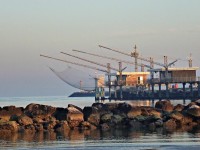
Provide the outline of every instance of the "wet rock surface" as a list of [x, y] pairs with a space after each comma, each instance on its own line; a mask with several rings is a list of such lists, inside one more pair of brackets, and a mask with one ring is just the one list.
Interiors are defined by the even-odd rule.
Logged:
[[171, 131], [178, 130], [192, 130], [195, 128], [200, 128], [200, 104], [199, 100], [191, 103], [186, 106], [179, 104], [174, 107], [169, 100], [165, 100], [159, 101], [155, 104], [155, 107], [139, 106], [133, 106], [127, 103], [95, 103], [91, 106], [87, 106], [82, 109], [74, 105], [70, 104], [65, 108], [58, 108], [46, 105], [35, 104], [31, 104], [27, 105], [25, 109], [20, 107], [18, 108], [14, 106], [7, 106], [0, 109], [0, 134], [10, 134], [14, 132], [32, 133], [41, 132], [67, 132], [75, 130], [88, 131], [99, 129], [103, 131], [121, 128], [125, 128], [137, 130], [144, 129], [153, 130], [162, 128], [163, 129]]

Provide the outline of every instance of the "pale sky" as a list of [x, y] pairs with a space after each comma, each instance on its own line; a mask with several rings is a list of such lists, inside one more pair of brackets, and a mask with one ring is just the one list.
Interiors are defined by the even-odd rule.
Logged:
[[[153, 57], [159, 62], [163, 61], [162, 56], [167, 55], [170, 59], [180, 58], [185, 60], [191, 52], [194, 60], [193, 66], [200, 66], [198, 58], [200, 55], [200, 0], [98, 0], [5, 0], [0, 0], [0, 93], [0, 97], [13, 96], [40, 96], [65, 95], [75, 90], [54, 75], [47, 66], [51, 65], [55, 67], [59, 70], [61, 65], [64, 68], [66, 64], [44, 59], [38, 55], [44, 54], [56, 57], [69, 59], [73, 61], [74, 59], [60, 54], [60, 50], [71, 53], [72, 48], [109, 56], [132, 60], [124, 56], [98, 48], [99, 44], [124, 51], [130, 53], [133, 49], [134, 44], [137, 44], [140, 54], [145, 57]], [[180, 61], [179, 65], [187, 66], [187, 61]], [[94, 59], [103, 63], [108, 61]], [[117, 64], [110, 64], [114, 66]], [[85, 57], [91, 59], [91, 57]]]

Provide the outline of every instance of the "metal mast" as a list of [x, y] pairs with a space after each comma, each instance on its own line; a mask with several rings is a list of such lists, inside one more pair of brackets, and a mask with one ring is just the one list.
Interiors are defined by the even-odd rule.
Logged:
[[134, 51], [132, 54], [135, 59], [135, 72], [138, 72], [138, 59], [139, 53], [137, 52], [137, 48], [135, 44]]
[[188, 60], [189, 66], [190, 67], [192, 67], [192, 54], [190, 52], [190, 56]]

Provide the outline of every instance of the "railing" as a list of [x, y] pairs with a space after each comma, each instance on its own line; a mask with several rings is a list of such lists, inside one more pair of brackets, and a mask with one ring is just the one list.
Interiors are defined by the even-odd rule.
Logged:
[[200, 77], [173, 77], [171, 78], [160, 78], [162, 79], [158, 78], [148, 79], [147, 82], [150, 83], [156, 83], [165, 82], [163, 83], [167, 82], [172, 83], [176, 83], [191, 82], [196, 82], [200, 81]]

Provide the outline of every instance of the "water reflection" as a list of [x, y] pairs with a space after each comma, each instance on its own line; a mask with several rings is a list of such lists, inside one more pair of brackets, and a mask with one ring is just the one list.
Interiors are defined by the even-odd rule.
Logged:
[[185, 128], [181, 128], [173, 131], [167, 130], [163, 128], [157, 128], [153, 130], [146, 129], [142, 130], [128, 129], [113, 129], [105, 131], [99, 130], [100, 129], [92, 130], [83, 130], [85, 131], [77, 130], [73, 130], [62, 132], [46, 132], [26, 133], [27, 132], [21, 133], [17, 133], [1, 134], [0, 137], [1, 145], [3, 140], [4, 141], [14, 142], [13, 143], [20, 141], [29, 142], [36, 142], [41, 143], [47, 141], [77, 141], [94, 140], [115, 139], [142, 139], [147, 138], [145, 139], [150, 139], [155, 138], [153, 139], [173, 138], [178, 136], [176, 135], [178, 135], [183, 138], [195, 138], [200, 138], [200, 129], [193, 129], [188, 127], [187, 133]]
[[155, 150], [160, 144], [165, 145], [171, 145], [178, 144], [182, 146], [186, 143], [189, 145], [200, 145], [200, 129], [191, 130], [187, 132], [181, 130], [171, 131], [166, 130], [162, 128], [158, 128], [154, 130], [145, 129], [143, 130], [137, 130], [130, 128], [132, 129], [113, 129], [105, 131], [99, 130], [98, 129], [94, 130], [83, 130], [85, 131], [78, 130], [74, 130], [62, 132], [39, 132], [30, 134], [26, 133], [14, 133], [7, 135], [0, 135], [0, 144], [2, 149], [11, 148], [16, 148], [21, 149], [22, 147], [25, 149], [52, 149], [60, 147], [60, 148], [79, 149], [83, 149], [84, 146], [87, 149], [103, 149], [99, 147], [110, 147], [110, 149], [121, 147], [127, 147], [131, 147], [137, 148], [139, 144], [144, 150], [144, 147], [150, 148], [148, 147], [152, 146]]
[[[147, 106], [154, 107], [157, 101], [160, 101], [158, 100], [135, 100], [131, 101], [125, 101], [123, 102], [127, 102], [133, 106]], [[170, 100], [170, 101], [174, 106], [178, 104], [188, 105], [191, 101], [192, 100]]]

